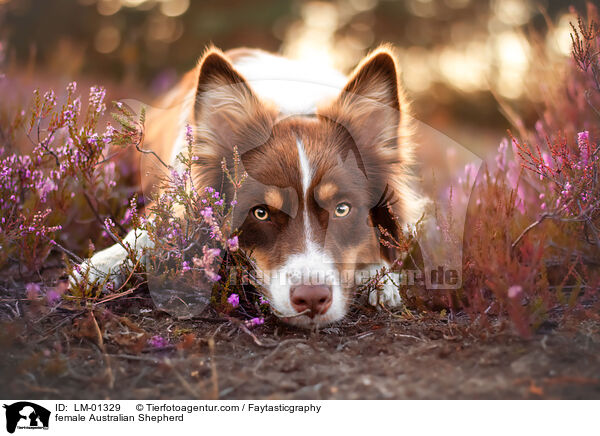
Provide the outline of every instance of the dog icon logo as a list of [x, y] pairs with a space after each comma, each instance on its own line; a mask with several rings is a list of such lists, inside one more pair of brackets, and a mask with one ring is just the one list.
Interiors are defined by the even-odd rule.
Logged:
[[34, 403], [22, 401], [23, 402], [17, 402], [10, 405], [4, 405], [6, 417], [6, 428], [9, 433], [14, 433], [17, 428], [22, 429], [48, 429], [50, 416], [51, 412], [45, 408]]

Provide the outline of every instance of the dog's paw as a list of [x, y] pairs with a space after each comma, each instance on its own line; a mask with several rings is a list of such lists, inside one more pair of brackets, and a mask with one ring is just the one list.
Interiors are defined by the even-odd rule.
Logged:
[[107, 290], [111, 289], [113, 290], [119, 287], [123, 281], [123, 275], [122, 270], [127, 257], [127, 253], [125, 249], [119, 245], [115, 245], [97, 253], [82, 263], [74, 267], [69, 281], [72, 288], [85, 282], [90, 285], [95, 286], [101, 286]]
[[397, 307], [402, 306], [402, 300], [397, 283], [399, 283], [399, 273], [390, 273], [383, 279], [384, 281], [382, 289], [371, 291], [369, 295], [369, 304], [376, 306], [383, 305], [387, 307]]
[[143, 262], [143, 250], [147, 247], [153, 247], [153, 243], [148, 236], [147, 231], [135, 229], [130, 231], [123, 241], [105, 249], [97, 253], [79, 265], [75, 267], [69, 280], [71, 289], [85, 282], [93, 286], [102, 286], [106, 291], [118, 289], [124, 282], [125, 276], [125, 272], [132, 269], [133, 265], [130, 259], [130, 252], [134, 252]]

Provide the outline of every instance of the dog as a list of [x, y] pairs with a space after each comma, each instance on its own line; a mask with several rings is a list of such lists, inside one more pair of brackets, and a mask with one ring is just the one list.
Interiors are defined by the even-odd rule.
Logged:
[[[177, 108], [159, 116], [148, 115], [145, 145], [164, 160], [176, 165], [176, 156], [187, 149], [184, 133], [186, 123], [193, 126], [194, 186], [218, 188], [231, 199], [232, 186], [222, 186], [222, 160], [231, 161], [234, 147], [239, 149], [243, 166], [249, 177], [240, 189], [233, 219], [239, 231], [239, 246], [251, 253], [264, 277], [265, 292], [274, 312], [288, 323], [302, 327], [321, 326], [340, 320], [346, 315], [354, 298], [358, 273], [371, 275], [380, 267], [392, 264], [401, 254], [380, 242], [381, 228], [393, 237], [398, 235], [402, 226], [415, 223], [421, 212], [419, 200], [412, 186], [413, 149], [409, 103], [401, 85], [399, 67], [391, 46], [381, 46], [366, 56], [348, 77], [332, 69], [291, 60], [261, 50], [244, 48], [224, 52], [210, 46], [196, 65], [162, 100], [161, 105]], [[121, 244], [117, 244], [96, 254], [81, 266], [94, 279], [118, 280], [118, 271], [128, 254]], [[371, 304], [401, 305], [398, 284], [390, 278], [379, 294], [374, 293], [367, 298]], [[142, 231], [132, 230], [123, 241], [138, 250], [152, 243]]]

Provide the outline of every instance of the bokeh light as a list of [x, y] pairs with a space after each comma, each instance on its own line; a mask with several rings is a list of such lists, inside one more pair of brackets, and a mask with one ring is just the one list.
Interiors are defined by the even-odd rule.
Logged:
[[[128, 84], [126, 89], [154, 97], [171, 87], [183, 73], [192, 67], [210, 42], [225, 50], [241, 46], [256, 47], [350, 72], [363, 56], [382, 42], [392, 43], [397, 51], [405, 86], [420, 117], [440, 129], [455, 130], [456, 137], [464, 141], [491, 131], [503, 135], [507, 125], [495, 99], [499, 97], [515, 104], [526, 104], [540, 98], [527, 92], [532, 72], [553, 65], [540, 65], [530, 58], [540, 45], [558, 61], [571, 52], [570, 24], [577, 16], [568, 8], [573, 2], [580, 11], [585, 9], [584, 0], [260, 0], [250, 2], [223, 0], [218, 2], [179, 0], [59, 0], [35, 3], [24, 0], [0, 0], [0, 41], [3, 45], [4, 64], [10, 59], [23, 66], [35, 64], [47, 74], [86, 74]], [[39, 21], [38, 16], [52, 16], [53, 20]], [[539, 32], [539, 39], [528, 36], [531, 31]]]
[[119, 30], [115, 27], [111, 26], [107, 26], [100, 29], [96, 35], [94, 42], [94, 46], [97, 51], [104, 54], [110, 53], [117, 49], [119, 45], [121, 37]]

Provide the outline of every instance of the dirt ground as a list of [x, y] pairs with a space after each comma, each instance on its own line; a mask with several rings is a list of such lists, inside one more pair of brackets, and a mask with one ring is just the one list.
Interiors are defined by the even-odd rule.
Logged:
[[[210, 316], [189, 320], [177, 320], [155, 309], [147, 293], [141, 291], [91, 310], [62, 305], [54, 308], [24, 299], [24, 285], [4, 279], [0, 289], [0, 397], [7, 399], [334, 399], [463, 399], [544, 398], [583, 399], [600, 398], [600, 324], [589, 321], [567, 328], [552, 322], [545, 323], [531, 339], [520, 338], [508, 328], [477, 329], [460, 315], [450, 323], [447, 316], [434, 318], [411, 313], [391, 313], [365, 308], [357, 309], [340, 324], [315, 332], [293, 329], [270, 319], [262, 326], [248, 330], [235, 320]], [[148, 338], [158, 334], [169, 341], [158, 347], [148, 346]]]

